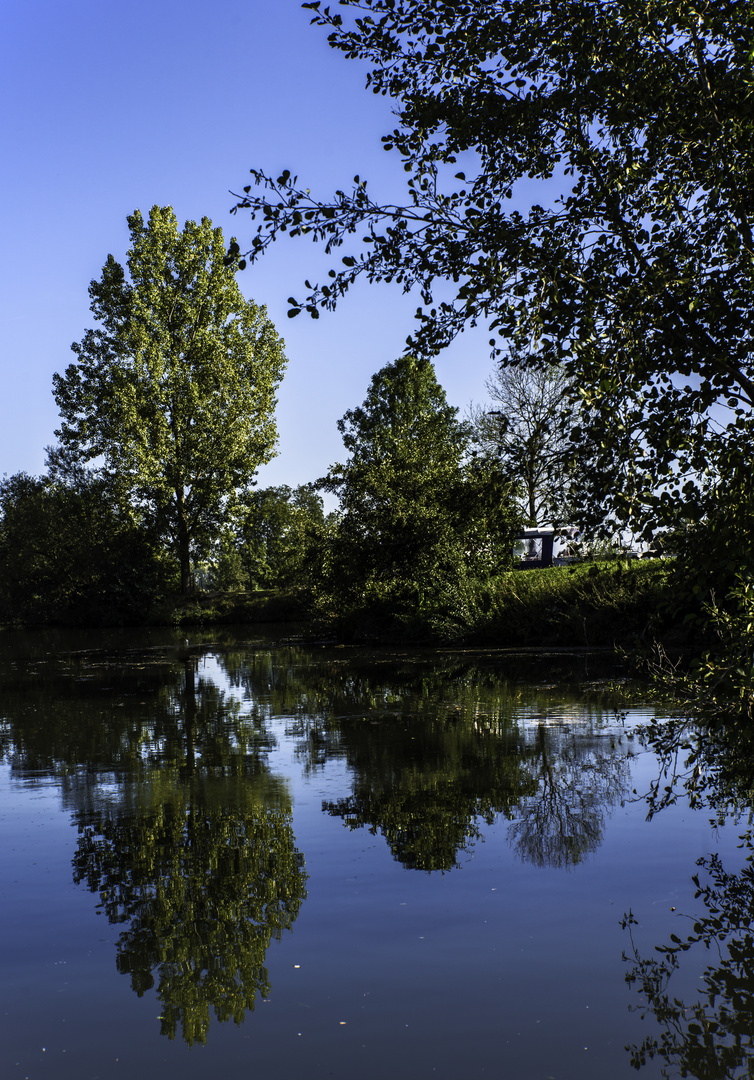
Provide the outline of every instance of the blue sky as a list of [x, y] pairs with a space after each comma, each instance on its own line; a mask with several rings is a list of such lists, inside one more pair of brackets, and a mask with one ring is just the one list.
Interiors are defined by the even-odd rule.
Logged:
[[[404, 175], [398, 157], [384, 153], [378, 138], [393, 126], [389, 102], [364, 91], [365, 69], [333, 52], [298, 0], [28, 0], [5, 0], [0, 17], [0, 86], [3, 104], [0, 192], [4, 217], [0, 261], [0, 350], [3, 392], [0, 396], [0, 473], [42, 472], [45, 446], [53, 442], [59, 415], [51, 394], [52, 376], [74, 360], [69, 348], [93, 323], [86, 289], [111, 253], [122, 262], [128, 245], [127, 213], [172, 204], [180, 221], [207, 216], [247, 247], [253, 232], [249, 218], [228, 213], [252, 166], [296, 172], [312, 191], [326, 196], [359, 174], [368, 178], [374, 195], [398, 197]], [[329, 264], [311, 243], [297, 240], [282, 242], [256, 266], [238, 275], [244, 294], [265, 305], [285, 341], [290, 364], [278, 399], [279, 457], [259, 471], [258, 484], [304, 483], [321, 475], [344, 454], [336, 423], [346, 410], [362, 402], [372, 373], [400, 354], [418, 301], [389, 286], [356, 288], [335, 313], [288, 320], [286, 297], [304, 294], [303, 281]], [[437, 362], [438, 375], [451, 402], [464, 410], [470, 400], [482, 401], [491, 363], [483, 330], [462, 336]]]

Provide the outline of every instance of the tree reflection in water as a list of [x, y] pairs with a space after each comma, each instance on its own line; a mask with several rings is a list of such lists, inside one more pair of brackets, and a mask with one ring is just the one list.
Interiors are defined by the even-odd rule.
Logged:
[[[509, 837], [520, 858], [544, 866], [571, 866], [600, 845], [607, 813], [625, 795], [628, 772], [628, 743], [611, 711], [566, 703], [563, 688], [558, 688], [556, 709], [546, 690], [526, 689], [502, 681], [497, 670], [486, 670], [464, 660], [434, 657], [432, 668], [408, 658], [379, 670], [374, 663], [322, 663], [306, 678], [307, 692], [300, 697], [289, 731], [299, 737], [298, 752], [306, 771], [322, 768], [331, 757], [344, 757], [353, 775], [351, 795], [322, 803], [325, 812], [342, 818], [350, 829], [366, 828], [384, 836], [395, 859], [409, 869], [449, 871], [481, 835], [481, 827], [502, 815], [510, 820]], [[267, 669], [267, 682], [272, 695], [289, 695], [302, 673], [297, 661], [286, 671]], [[233, 675], [237, 684], [250, 686], [250, 670]], [[548, 722], [521, 717], [549, 715]]]
[[205, 1042], [212, 1008], [219, 1021], [243, 1022], [245, 1010], [254, 1008], [256, 996], [270, 993], [264, 960], [269, 943], [291, 928], [306, 892], [303, 858], [294, 846], [290, 801], [283, 786], [259, 766], [232, 780], [199, 775], [187, 781], [168, 771], [155, 772], [149, 779], [126, 787], [117, 804], [104, 807], [81, 823], [73, 877], [100, 895], [101, 907], [112, 923], [127, 923], [116, 946], [118, 971], [130, 975], [132, 987], [139, 996], [154, 986], [162, 1006], [162, 1033], [174, 1038], [179, 1028], [186, 1043]]
[[[638, 1069], [657, 1056], [662, 1063], [662, 1076], [696, 1077], [700, 1080], [727, 1080], [754, 1075], [754, 939], [751, 928], [754, 917], [754, 867], [750, 860], [738, 874], [726, 873], [717, 854], [697, 860], [701, 870], [693, 879], [707, 912], [694, 920], [691, 933], [682, 938], [673, 933], [668, 944], [654, 947], [658, 957], [643, 958], [631, 936], [630, 967], [625, 980], [636, 987], [646, 1003], [641, 1007], [642, 1017], [648, 1012], [653, 1013], [662, 1030], [659, 1036], [647, 1036], [641, 1044], [628, 1047], [632, 1065]], [[688, 966], [701, 967], [700, 947], [708, 951], [710, 959], [699, 976], [696, 1001], [672, 996], [669, 988], [672, 977]], [[630, 930], [637, 922], [630, 911], [622, 925]]]
[[395, 858], [408, 868], [428, 871], [452, 869], [461, 853], [480, 836], [479, 821], [491, 824], [497, 812], [510, 816], [517, 801], [532, 785], [515, 750], [516, 735], [508, 726], [491, 723], [472, 724], [460, 716], [453, 722], [442, 716], [400, 713], [380, 716], [378, 732], [370, 721], [340, 722], [340, 736], [354, 774], [351, 796], [322, 804], [325, 812], [342, 818], [350, 829], [366, 826], [373, 832], [381, 831]]
[[117, 965], [139, 996], [154, 988], [161, 1005], [162, 1032], [173, 1039], [179, 1031], [188, 1044], [206, 1041], [211, 1009], [218, 1020], [240, 1023], [259, 995], [270, 992], [265, 956], [269, 944], [292, 926], [306, 893], [305, 861], [295, 845], [290, 794], [284, 781], [272, 776], [261, 755], [274, 744], [257, 708], [241, 713], [240, 703], [197, 674], [198, 657], [186, 649], [153, 658], [141, 653], [130, 661], [121, 656], [113, 666], [77, 658], [35, 682], [36, 699], [12, 705], [12, 684], [7, 702], [13, 721], [2, 734], [2, 749], [18, 772], [56, 775], [80, 831], [73, 863], [74, 880], [99, 894], [101, 909], [112, 923], [124, 925], [117, 946]]
[[219, 1020], [240, 1019], [270, 987], [264, 959], [270, 943], [293, 925], [305, 894], [306, 874], [293, 836], [291, 802], [285, 783], [271, 775], [263, 756], [273, 744], [268, 720], [283, 716], [304, 773], [316, 773], [334, 758], [346, 762], [352, 775], [351, 794], [324, 804], [325, 812], [342, 817], [348, 827], [382, 832], [394, 857], [407, 867], [427, 871], [450, 870], [498, 814], [508, 820], [508, 838], [521, 858], [541, 866], [570, 867], [599, 845], [608, 810], [624, 795], [628, 746], [611, 712], [563, 688], [534, 688], [500, 678], [500, 659], [478, 660], [461, 655], [324, 654], [294, 648], [224, 650], [211, 658], [226, 672], [232, 691], [226, 696], [197, 666], [203, 650], [115, 657], [113, 663], [74, 661], [48, 682], [35, 683], [36, 702], [8, 709], [14, 718], [0, 745], [17, 767], [56, 775], [79, 828], [73, 877], [99, 895], [102, 911], [121, 928], [116, 962], [139, 996], [153, 990], [161, 1001], [162, 1033], [191, 1042], [206, 1040], [212, 1009]]
[[607, 734], [594, 733], [585, 716], [582, 723], [552, 725], [540, 722], [525, 732], [526, 743], [532, 752], [526, 759], [526, 768], [531, 774], [535, 789], [521, 798], [508, 831], [509, 840], [521, 859], [542, 867], [568, 868], [577, 864], [601, 845], [606, 818], [610, 810], [623, 799], [628, 786], [630, 753], [625, 735], [617, 731]]
[[143, 769], [119, 787], [117, 799], [79, 816], [79, 840], [74, 862], [74, 879], [100, 894], [101, 907], [112, 923], [129, 923], [118, 939], [117, 970], [130, 975], [132, 988], [140, 996], [155, 986], [162, 1008], [162, 1033], [173, 1039], [179, 1027], [186, 1043], [205, 1042], [212, 1008], [218, 1020], [242, 1023], [246, 1009], [253, 1010], [257, 994], [270, 993], [264, 958], [270, 942], [292, 926], [306, 893], [303, 857], [295, 848], [290, 797], [284, 782], [271, 776], [259, 753], [271, 742], [257, 723], [241, 717], [238, 701], [229, 699], [210, 682], [197, 678], [194, 658], [185, 658], [183, 684], [162, 694], [163, 709], [148, 738], [142, 730]]
[[509, 717], [465, 718], [460, 712], [452, 722], [445, 717], [397, 714], [380, 718], [380, 733], [367, 721], [340, 724], [340, 735], [355, 775], [351, 796], [322, 804], [327, 813], [342, 817], [350, 828], [366, 827], [384, 835], [395, 858], [410, 869], [450, 870], [481, 833], [480, 823], [491, 824], [498, 813], [510, 819], [508, 837], [521, 858], [541, 866], [570, 867], [600, 845], [607, 811], [625, 794], [628, 771], [624, 741], [615, 735], [611, 740], [537, 724], [535, 740]]
[[[754, 839], [750, 828], [741, 838], [741, 847], [749, 851], [743, 866], [736, 872], [727, 871], [717, 853], [697, 859], [698, 872], [691, 879], [705, 910], [683, 923], [692, 929], [684, 935], [671, 934], [668, 941], [654, 947], [655, 956], [643, 956], [634, 939], [635, 916], [630, 910], [621, 924], [629, 932], [630, 946], [623, 958], [630, 965], [625, 980], [636, 989], [644, 1002], [637, 1008], [643, 1017], [651, 1014], [660, 1026], [660, 1035], [648, 1035], [641, 1043], [627, 1047], [632, 1065], [638, 1070], [655, 1058], [660, 1061], [662, 1077], [694, 1077], [698, 1080], [733, 1080], [754, 1075]], [[717, 824], [751, 818], [754, 757], [751, 732], [745, 727], [710, 727], [676, 719], [665, 724], [653, 723], [648, 729], [648, 742], [659, 758], [660, 770], [646, 797], [650, 817], [684, 796], [692, 807], [709, 809]], [[696, 984], [691, 994], [684, 990], [690, 979]]]

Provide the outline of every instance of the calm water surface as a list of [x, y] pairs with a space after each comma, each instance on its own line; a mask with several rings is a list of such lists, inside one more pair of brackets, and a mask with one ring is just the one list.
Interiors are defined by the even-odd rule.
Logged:
[[[595, 684], [594, 662], [460, 653], [376, 653], [269, 645], [249, 637], [142, 632], [92, 637], [48, 634], [0, 636], [0, 946], [0, 1076], [12, 1078], [287, 1078], [581, 1080], [645, 1076], [748, 1077], [751, 1022], [752, 946], [737, 968], [725, 952], [692, 947], [662, 968], [662, 948], [687, 935], [706, 907], [693, 882], [698, 857], [715, 853], [730, 874], [746, 874], [740, 820], [710, 826], [708, 811], [691, 811], [683, 800], [648, 821], [643, 795], [659, 768], [636, 729], [650, 714], [640, 708], [619, 716]], [[648, 1037], [667, 1050], [652, 1058], [639, 1049]], [[621, 925], [630, 909], [637, 924]]]

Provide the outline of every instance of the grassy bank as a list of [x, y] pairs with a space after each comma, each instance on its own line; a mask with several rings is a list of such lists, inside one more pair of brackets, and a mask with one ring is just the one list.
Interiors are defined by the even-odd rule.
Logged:
[[307, 620], [308, 606], [300, 593], [288, 591], [260, 590], [251, 592], [198, 592], [187, 597], [178, 595], [164, 600], [147, 614], [149, 625], [162, 626], [232, 625], [299, 622]]
[[469, 631], [472, 640], [500, 646], [535, 645], [633, 647], [660, 637], [672, 644], [679, 643], [684, 636], [684, 628], [675, 622], [672, 615], [672, 564], [658, 560], [606, 562], [512, 572], [502, 575], [495, 581], [483, 603], [475, 625]]
[[634, 648], [661, 638], [669, 647], [684, 643], [685, 627], [671, 616], [674, 591], [671, 563], [658, 560], [613, 561], [543, 569], [509, 571], [478, 586], [467, 586], [442, 598], [430, 611], [404, 610], [398, 617], [389, 605], [368, 604], [342, 615], [331, 610], [319, 620], [319, 633], [349, 642], [376, 643], [406, 642], [423, 643], [461, 643], [508, 648], [537, 646]]
[[55, 620], [56, 625], [111, 625], [188, 626], [291, 624], [305, 637], [364, 644], [469, 644], [503, 648], [542, 646], [633, 648], [659, 639], [671, 647], [685, 643], [686, 632], [682, 620], [672, 618], [672, 563], [657, 561], [608, 562], [504, 573], [478, 587], [454, 595], [451, 602], [433, 611], [411, 611], [398, 616], [387, 606], [366, 605], [347, 614], [318, 608], [309, 595], [300, 591], [211, 592], [165, 598], [136, 618], [88, 620], [85, 612], [71, 612], [69, 618]]
[[389, 611], [366, 608], [343, 617], [334, 612], [313, 614], [303, 594], [267, 592], [199, 594], [189, 599], [178, 597], [154, 612], [150, 621], [164, 625], [194, 625], [299, 622], [314, 636], [353, 642], [382, 643], [400, 640], [431, 643], [468, 643], [510, 648], [521, 646], [612, 647], [632, 648], [660, 637], [670, 645], [682, 643], [685, 629], [670, 616], [672, 593], [672, 563], [657, 560], [639, 561], [633, 560], [507, 572], [484, 584], [458, 611], [396, 619]]

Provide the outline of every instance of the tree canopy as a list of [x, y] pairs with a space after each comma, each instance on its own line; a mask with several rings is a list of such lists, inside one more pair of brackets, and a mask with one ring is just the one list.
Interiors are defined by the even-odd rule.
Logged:
[[537, 365], [561, 363], [581, 395], [585, 421], [574, 437], [588, 446], [595, 463], [589, 496], [594, 515], [646, 521], [650, 530], [683, 512], [700, 518], [708, 511], [703, 476], [724, 475], [730, 447], [750, 444], [754, 398], [751, 316], [754, 192], [754, 8], [745, 0], [385, 0], [344, 0], [323, 9], [318, 1], [305, 4], [335, 50], [369, 65], [367, 87], [391, 100], [398, 124], [383, 139], [384, 148], [398, 153], [406, 173], [407, 195], [403, 204], [381, 203], [362, 178], [325, 200], [316, 197], [287, 169], [278, 175], [256, 168], [237, 205], [259, 221], [247, 257], [256, 259], [279, 234], [307, 235], [339, 259], [325, 284], [307, 283], [306, 299], [291, 298], [290, 315], [335, 307], [355, 280], [394, 281], [422, 296], [412, 351], [434, 353], [466, 326], [489, 325], [493, 352], [505, 359], [511, 343], [528, 350], [536, 343]]
[[56, 474], [37, 478], [21, 473], [0, 480], [0, 619], [9, 622], [22, 621], [32, 623], [56, 621], [96, 624], [133, 621], [166, 588], [169, 572], [159, 546], [147, 531], [138, 527], [127, 512], [111, 500], [107, 483], [89, 470], [82, 469], [71, 472], [64, 481]]
[[162, 533], [180, 564], [182, 591], [189, 588], [192, 561], [217, 533], [229, 499], [248, 486], [258, 466], [273, 457], [277, 434], [274, 420], [275, 396], [286, 362], [282, 341], [263, 309], [243, 298], [235, 278], [236, 266], [226, 264], [224, 235], [206, 218], [180, 228], [172, 208], [154, 206], [146, 223], [138, 210], [128, 217], [131, 241], [125, 269], [110, 254], [99, 280], [90, 283], [91, 309], [100, 327], [88, 330], [80, 343], [71, 346], [78, 359], [54, 380], [54, 395], [63, 420], [57, 435], [64, 450], [73, 451], [81, 461], [96, 461], [110, 480], [114, 492]]
[[241, 496], [232, 529], [218, 560], [218, 572], [226, 565], [238, 564], [238, 578], [249, 588], [283, 588], [301, 584], [305, 576], [305, 559], [310, 538], [324, 523], [323, 500], [310, 485], [299, 485], [295, 490], [286, 484], [274, 487], [250, 489]]
[[430, 361], [404, 356], [375, 373], [362, 406], [348, 411], [338, 423], [349, 458], [342, 464], [335, 464], [317, 486], [338, 495], [341, 509], [329, 540], [328, 588], [342, 610], [353, 610], [363, 605], [383, 605], [405, 617], [458, 618], [464, 609], [463, 588], [466, 579], [492, 574], [510, 564], [516, 519], [495, 471], [475, 466], [468, 459], [469, 427], [457, 419], [457, 409], [448, 404]]

